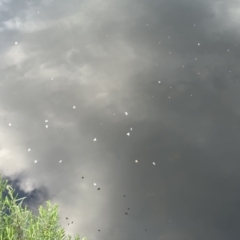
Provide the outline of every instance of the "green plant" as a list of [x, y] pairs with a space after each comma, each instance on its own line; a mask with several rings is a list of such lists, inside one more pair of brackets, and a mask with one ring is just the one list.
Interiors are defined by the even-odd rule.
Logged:
[[[22, 209], [22, 202], [26, 197], [16, 200], [13, 195], [14, 191], [12, 187], [6, 183], [9, 181], [5, 180], [4, 182], [0, 174], [0, 240], [71, 240], [72, 238], [70, 235], [66, 236], [64, 230], [58, 223], [59, 219], [58, 212], [58, 205], [51, 205], [50, 201], [46, 202], [47, 206], [45, 210], [41, 205], [39, 208], [39, 216], [34, 216], [31, 211], [28, 210], [26, 206]], [[7, 190], [10, 197], [6, 196], [3, 200], [3, 192]], [[80, 235], [74, 236], [74, 240], [80, 240]], [[87, 240], [85, 237], [81, 240]], [[19, 205], [16, 203], [20, 201]]]

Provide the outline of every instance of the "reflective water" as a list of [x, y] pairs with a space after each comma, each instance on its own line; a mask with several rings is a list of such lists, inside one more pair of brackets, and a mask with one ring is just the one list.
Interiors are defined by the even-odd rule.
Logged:
[[82, 1], [78, 0], [44, 0], [40, 1], [24, 0], [0, 0], [0, 173], [12, 181], [21, 196], [29, 195], [25, 203], [35, 210], [47, 200], [59, 204], [61, 223], [69, 234], [79, 234], [91, 240], [127, 240], [132, 239], [179, 240], [208, 239], [215, 240], [240, 238], [239, 225], [240, 190], [239, 185], [240, 102], [239, 87], [239, 28], [240, 6], [236, 1], [178, 0], [159, 1], [95, 0]]

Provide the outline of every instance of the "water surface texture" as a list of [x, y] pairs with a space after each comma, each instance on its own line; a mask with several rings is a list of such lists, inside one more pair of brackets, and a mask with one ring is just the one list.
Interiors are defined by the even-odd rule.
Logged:
[[29, 196], [25, 201], [34, 211], [47, 200], [59, 205], [60, 223], [66, 230], [66, 234], [85, 236], [90, 240], [233, 240], [240, 239], [240, 159], [240, 48], [240, 2], [232, 0], [220, 1], [212, 0], [38, 0], [0, 0], [0, 173], [10, 181], [22, 196]]

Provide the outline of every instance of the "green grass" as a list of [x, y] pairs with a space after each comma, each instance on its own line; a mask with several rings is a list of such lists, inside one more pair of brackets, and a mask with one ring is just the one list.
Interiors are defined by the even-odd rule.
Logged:
[[[46, 201], [46, 206], [45, 210], [41, 205], [39, 208], [39, 216], [34, 216], [31, 211], [29, 211], [25, 205], [25, 209], [21, 206], [23, 201], [26, 197], [20, 199], [16, 199], [13, 195], [14, 191], [12, 187], [7, 184], [9, 182], [5, 180], [4, 182], [0, 174], [0, 240], [71, 240], [72, 238], [70, 235], [66, 236], [63, 228], [58, 224], [59, 220], [58, 211], [58, 205], [51, 205], [50, 201]], [[3, 200], [3, 192], [7, 190], [9, 194]], [[74, 236], [74, 240], [81, 240], [80, 235]], [[85, 238], [81, 239], [84, 240], [88, 240]]]

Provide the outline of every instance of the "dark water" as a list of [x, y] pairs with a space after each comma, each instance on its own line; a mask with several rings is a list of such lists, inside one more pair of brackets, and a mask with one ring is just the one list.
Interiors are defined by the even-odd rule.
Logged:
[[127, 240], [131, 239], [176, 240], [232, 240], [239, 239], [240, 209], [239, 173], [240, 113], [239, 31], [240, 7], [237, 1], [198, 0], [139, 1], [113, 0], [77, 1], [50, 0], [34, 1], [12, 0], [0, 1], [0, 173], [10, 181], [17, 190], [19, 197], [27, 196], [25, 203], [34, 211], [48, 200], [59, 205], [61, 224], [68, 234], [78, 234], [91, 240]]

